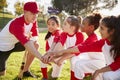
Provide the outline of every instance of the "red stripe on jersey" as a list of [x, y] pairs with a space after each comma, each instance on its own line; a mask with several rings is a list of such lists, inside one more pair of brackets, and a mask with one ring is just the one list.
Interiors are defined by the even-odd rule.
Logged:
[[55, 42], [57, 43], [59, 41], [61, 32], [60, 30], [56, 30], [54, 34], [51, 34], [55, 36], [54, 41]]
[[39, 31], [38, 30], [38, 25], [36, 21], [34, 24], [33, 22], [33, 26], [31, 30], [32, 34], [32, 36], [38, 36]]
[[50, 48], [47, 40], [46, 42], [46, 48], [45, 48], [47, 52]]
[[94, 33], [89, 36], [88, 37], [82, 44], [83, 45], [87, 45], [92, 43], [98, 41], [97, 35]]
[[[29, 42], [29, 38], [26, 36], [25, 32], [25, 28], [24, 25], [25, 23], [24, 16], [17, 18], [10, 24], [9, 30], [20, 42], [24, 45], [28, 40]], [[37, 32], [36, 27], [37, 29], [36, 25], [36, 21], [34, 24], [33, 22], [33, 26], [31, 31], [33, 36], [37, 36]]]
[[102, 52], [102, 46], [104, 45], [105, 41], [106, 40], [102, 39], [100, 40], [88, 45], [83, 45], [81, 44], [77, 46], [80, 52]]
[[[93, 43], [94, 42], [98, 41], [97, 35], [94, 33], [90, 35], [89, 35], [87, 39], [82, 43], [80, 44], [84, 45], [88, 45]], [[74, 53], [75, 55], [79, 55], [81, 53]], [[78, 45], [80, 45], [79, 43]]]
[[61, 34], [59, 43], [60, 41], [61, 43], [64, 47], [65, 42], [66, 44], [67, 35], [70, 37], [74, 37], [72, 36], [76, 35], [76, 41], [75, 45], [77, 45], [83, 42], [84, 38], [83, 34], [81, 32], [77, 32], [73, 35], [70, 35], [64, 32], [62, 33]]
[[116, 58], [114, 62], [109, 65], [112, 70], [114, 71], [120, 69], [120, 57]]
[[77, 45], [83, 42], [84, 38], [83, 34], [81, 32], [77, 32], [76, 35], [76, 39], [77, 37], [76, 41], [77, 40], [75, 45]]
[[[57, 43], [58, 42], [60, 38], [59, 39], [61, 32], [60, 30], [56, 30], [54, 34], [51, 35], [54, 36], [55, 36], [53, 42]], [[47, 40], [46, 41], [46, 50], [47, 52], [50, 48], [50, 46]]]

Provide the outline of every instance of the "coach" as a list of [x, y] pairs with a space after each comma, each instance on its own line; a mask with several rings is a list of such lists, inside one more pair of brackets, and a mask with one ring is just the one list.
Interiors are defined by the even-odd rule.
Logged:
[[[38, 49], [39, 46], [37, 40], [38, 35], [38, 31], [37, 27], [38, 29], [37, 23], [36, 21], [39, 10], [39, 8], [36, 2], [28, 2], [26, 3], [25, 3], [24, 7], [24, 11], [23, 15], [20, 16], [14, 19], [9, 22], [8, 23], [2, 30], [0, 33], [0, 76], [3, 75], [5, 75], [6, 71], [6, 62], [8, 58], [12, 52], [17, 52], [26, 50], [28, 51], [26, 63], [24, 72], [23, 76], [26, 75], [24, 76], [28, 76], [35, 77], [29, 72], [29, 68], [34, 58], [34, 56], [38, 58], [40, 60], [41, 60], [41, 56], [37, 49]], [[17, 58], [16, 56], [15, 58]]]

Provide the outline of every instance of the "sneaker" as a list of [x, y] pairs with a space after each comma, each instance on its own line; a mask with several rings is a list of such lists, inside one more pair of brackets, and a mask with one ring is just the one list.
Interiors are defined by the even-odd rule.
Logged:
[[46, 78], [42, 78], [42, 80], [49, 80]]
[[30, 72], [31, 71], [27, 71], [23, 73], [23, 77], [31, 77], [35, 78], [37, 77]]
[[0, 76], [5, 76], [6, 72], [6, 70], [0, 72]]

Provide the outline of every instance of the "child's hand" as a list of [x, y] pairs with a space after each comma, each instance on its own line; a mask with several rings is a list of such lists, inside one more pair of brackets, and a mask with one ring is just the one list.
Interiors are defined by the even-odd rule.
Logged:
[[54, 62], [59, 66], [61, 66], [62, 65], [64, 60], [61, 58], [56, 61]]
[[49, 56], [50, 55], [46, 54], [42, 56], [42, 62], [44, 63], [48, 63], [48, 60]]
[[[43, 55], [41, 58], [41, 60], [43, 63], [51, 65], [44, 57]], [[46, 56], [45, 55], [45, 57], [46, 57]]]
[[53, 57], [54, 54], [50, 53], [46, 53], [42, 58], [43, 63], [47, 63], [51, 61]]

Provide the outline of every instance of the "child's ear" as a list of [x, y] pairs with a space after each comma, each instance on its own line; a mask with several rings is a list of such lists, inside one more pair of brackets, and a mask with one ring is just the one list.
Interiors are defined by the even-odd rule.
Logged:
[[114, 29], [108, 32], [110, 33], [108, 34], [112, 35], [114, 33]]
[[75, 30], [75, 26], [71, 26], [71, 29], [74, 30]]
[[90, 25], [90, 29], [93, 30], [94, 30], [94, 25]]

